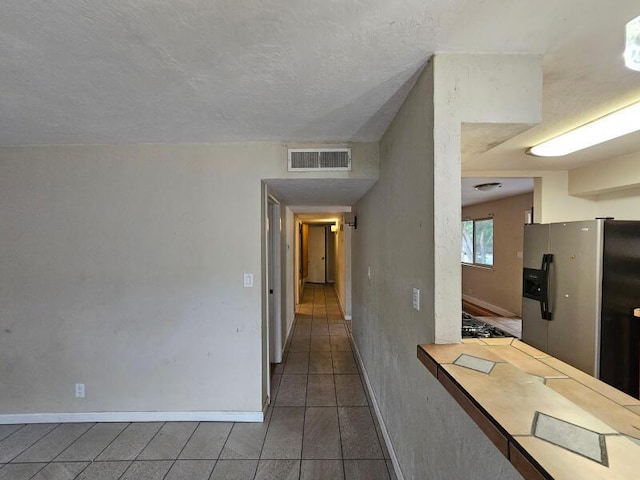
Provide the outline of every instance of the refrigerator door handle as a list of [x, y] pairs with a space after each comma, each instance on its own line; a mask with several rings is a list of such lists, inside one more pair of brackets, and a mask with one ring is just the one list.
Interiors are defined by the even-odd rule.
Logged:
[[552, 320], [553, 315], [549, 307], [549, 287], [550, 267], [553, 260], [553, 254], [546, 253], [548, 254], [543, 254], [541, 270], [542, 271], [540, 303], [541, 313], [541, 318], [548, 321]]

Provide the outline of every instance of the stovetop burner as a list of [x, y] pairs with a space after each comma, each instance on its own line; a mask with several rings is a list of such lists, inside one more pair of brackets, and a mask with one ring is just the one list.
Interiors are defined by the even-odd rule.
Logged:
[[499, 338], [514, 337], [507, 333], [472, 316], [465, 312], [462, 312], [462, 338]]

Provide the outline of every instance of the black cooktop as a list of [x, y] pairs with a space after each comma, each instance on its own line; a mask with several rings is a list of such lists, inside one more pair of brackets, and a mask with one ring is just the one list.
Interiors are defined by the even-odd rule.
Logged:
[[502, 338], [513, 337], [513, 336], [496, 327], [479, 320], [465, 312], [462, 312], [462, 338]]

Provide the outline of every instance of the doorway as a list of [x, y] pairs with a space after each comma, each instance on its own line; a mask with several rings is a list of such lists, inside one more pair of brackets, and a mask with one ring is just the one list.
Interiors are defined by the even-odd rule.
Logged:
[[325, 226], [309, 226], [308, 253], [308, 273], [307, 282], [314, 283], [324, 284], [326, 281], [326, 230]]

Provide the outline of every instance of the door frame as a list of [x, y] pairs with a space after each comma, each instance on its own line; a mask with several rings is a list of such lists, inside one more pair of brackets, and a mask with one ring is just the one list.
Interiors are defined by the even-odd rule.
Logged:
[[[327, 280], [327, 242], [326, 225], [309, 225], [309, 243], [311, 246], [312, 230], [319, 240], [321, 236], [323, 245], [322, 252], [322, 261], [323, 265], [321, 269], [313, 269], [314, 273], [318, 273], [322, 270], [322, 282], [317, 282], [315, 278], [310, 280], [310, 274], [307, 278], [310, 283], [320, 283], [324, 284]], [[309, 271], [311, 271], [311, 251], [313, 250], [309, 247]], [[320, 234], [315, 232], [319, 232], [323, 232]]]
[[282, 332], [283, 328], [282, 315], [282, 283], [281, 260], [281, 241], [282, 231], [281, 208], [280, 202], [271, 195], [267, 195], [267, 215], [266, 228], [267, 256], [267, 280], [265, 284], [265, 295], [267, 303], [269, 346], [269, 363], [281, 363], [283, 359], [283, 351]]

